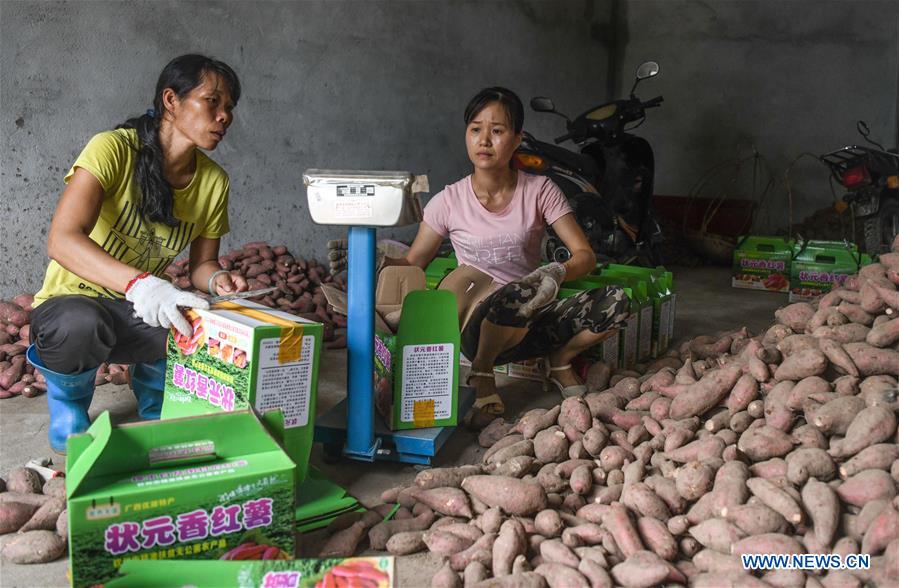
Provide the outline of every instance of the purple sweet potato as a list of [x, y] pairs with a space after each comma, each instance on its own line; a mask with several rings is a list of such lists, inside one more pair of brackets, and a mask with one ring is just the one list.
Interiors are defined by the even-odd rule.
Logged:
[[878, 500], [892, 500], [896, 495], [896, 485], [888, 472], [876, 469], [870, 469], [858, 473], [842, 482], [836, 489], [836, 492], [842, 502], [860, 507], [871, 501]]
[[894, 443], [879, 443], [868, 447], [862, 450], [850, 459], [841, 465], [839, 469], [840, 475], [844, 479], [866, 470], [873, 469], [880, 469], [886, 471], [899, 459], [899, 446]]
[[2, 552], [3, 558], [13, 563], [22, 564], [44, 563], [56, 560], [64, 554], [66, 550], [67, 541], [54, 532], [45, 530], [36, 530], [19, 534], [4, 545]]
[[812, 477], [803, 487], [801, 495], [806, 511], [811, 519], [817, 544], [822, 547], [827, 548], [832, 544], [840, 519], [840, 505], [836, 493], [826, 484]]
[[462, 489], [489, 506], [497, 506], [508, 514], [524, 516], [533, 515], [546, 508], [546, 490], [539, 484], [505, 476], [495, 476], [477, 475], [468, 477], [462, 484]]
[[882, 406], [875, 406], [864, 409], [857, 414], [848, 428], [845, 437], [840, 441], [832, 440], [829, 452], [833, 457], [849, 457], [872, 445], [883, 442], [896, 434], [896, 418], [894, 412]]
[[669, 408], [669, 417], [676, 420], [701, 415], [722, 401], [735, 385], [742, 375], [742, 367], [735, 365], [730, 365], [706, 374], [699, 382], [690, 386], [689, 390], [679, 395], [673, 399]]
[[38, 508], [38, 506], [33, 504], [27, 504], [16, 502], [5, 502], [0, 504], [0, 535], [14, 532], [19, 530], [22, 526], [26, 524]]

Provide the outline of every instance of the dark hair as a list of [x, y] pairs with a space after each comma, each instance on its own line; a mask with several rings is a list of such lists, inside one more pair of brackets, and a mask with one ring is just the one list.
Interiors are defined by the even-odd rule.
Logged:
[[133, 146], [138, 152], [134, 174], [140, 188], [141, 195], [139, 213], [149, 222], [160, 222], [174, 227], [180, 222], [173, 214], [174, 199], [173, 190], [163, 175], [163, 155], [159, 139], [159, 127], [165, 110], [162, 100], [163, 91], [170, 87], [181, 99], [202, 83], [204, 75], [211, 73], [219, 74], [228, 87], [234, 104], [238, 102], [241, 92], [240, 82], [232, 68], [223, 62], [199, 54], [188, 54], [174, 58], [165, 67], [158, 78], [153, 101], [154, 108], [143, 115], [127, 120], [116, 128], [137, 129], [138, 145]]
[[464, 114], [464, 118], [466, 126], [490, 103], [497, 102], [503, 106], [516, 134], [522, 132], [524, 120], [524, 109], [521, 101], [517, 95], [509, 89], [497, 86], [483, 89], [472, 98], [466, 107]]

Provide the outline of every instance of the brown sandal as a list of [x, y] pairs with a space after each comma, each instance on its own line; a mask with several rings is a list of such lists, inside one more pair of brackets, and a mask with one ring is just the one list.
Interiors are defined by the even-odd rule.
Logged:
[[[465, 422], [470, 426], [478, 428], [482, 428], [497, 418], [505, 415], [505, 405], [500, 395], [496, 392], [487, 396], [476, 398], [471, 410], [466, 417]], [[491, 372], [483, 372], [473, 371], [468, 374], [466, 384], [470, 386], [470, 381], [472, 377], [481, 377], [495, 379], [495, 374]]]

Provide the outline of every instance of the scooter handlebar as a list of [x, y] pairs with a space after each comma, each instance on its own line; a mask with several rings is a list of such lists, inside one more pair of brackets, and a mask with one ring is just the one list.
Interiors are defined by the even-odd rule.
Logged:
[[643, 103], [641, 107], [646, 108], [658, 107], [664, 100], [662, 96], [658, 96], [648, 101]]
[[554, 143], [559, 144], [571, 138], [573, 133], [569, 132], [559, 137], [555, 138]]

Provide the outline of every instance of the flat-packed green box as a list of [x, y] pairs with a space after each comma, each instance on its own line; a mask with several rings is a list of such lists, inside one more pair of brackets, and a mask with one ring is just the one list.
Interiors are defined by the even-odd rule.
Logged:
[[835, 287], [841, 287], [848, 277], [857, 273], [861, 266], [873, 263], [869, 255], [860, 253], [855, 245], [847, 242], [808, 240], [797, 242], [794, 246], [794, 254], [791, 269], [789, 302], [813, 300], [826, 293]]
[[733, 254], [732, 277], [732, 288], [764, 290], [775, 292], [787, 292], [790, 288], [791, 263], [795, 241], [773, 236], [749, 236], [740, 237]]
[[280, 408], [284, 415], [284, 448], [297, 465], [298, 486], [305, 478], [313, 437], [318, 371], [323, 325], [249, 301], [240, 300], [215, 304], [210, 310], [187, 312], [194, 330], [190, 338], [173, 331], [168, 338], [166, 379], [162, 415], [163, 419], [253, 408], [259, 413]]
[[122, 566], [120, 576], [106, 584], [106, 588], [169, 588], [175, 586], [189, 586], [193, 588], [219, 588], [226, 587], [249, 588], [314, 588], [318, 586], [357, 586], [369, 588], [393, 588], [396, 584], [394, 560], [392, 556], [365, 557], [306, 559], [283, 561], [178, 561], [174, 562], [144, 561], [129, 561]]
[[[108, 411], [99, 416], [85, 434], [69, 438], [67, 461], [67, 496], [71, 581], [76, 588], [100, 585], [116, 576], [118, 568], [128, 560], [219, 559], [249, 541], [281, 559], [294, 555], [294, 523], [295, 465], [253, 411], [240, 411], [188, 418], [145, 422], [112, 427]], [[278, 430], [282, 416], [277, 410], [263, 416], [268, 425]]]

